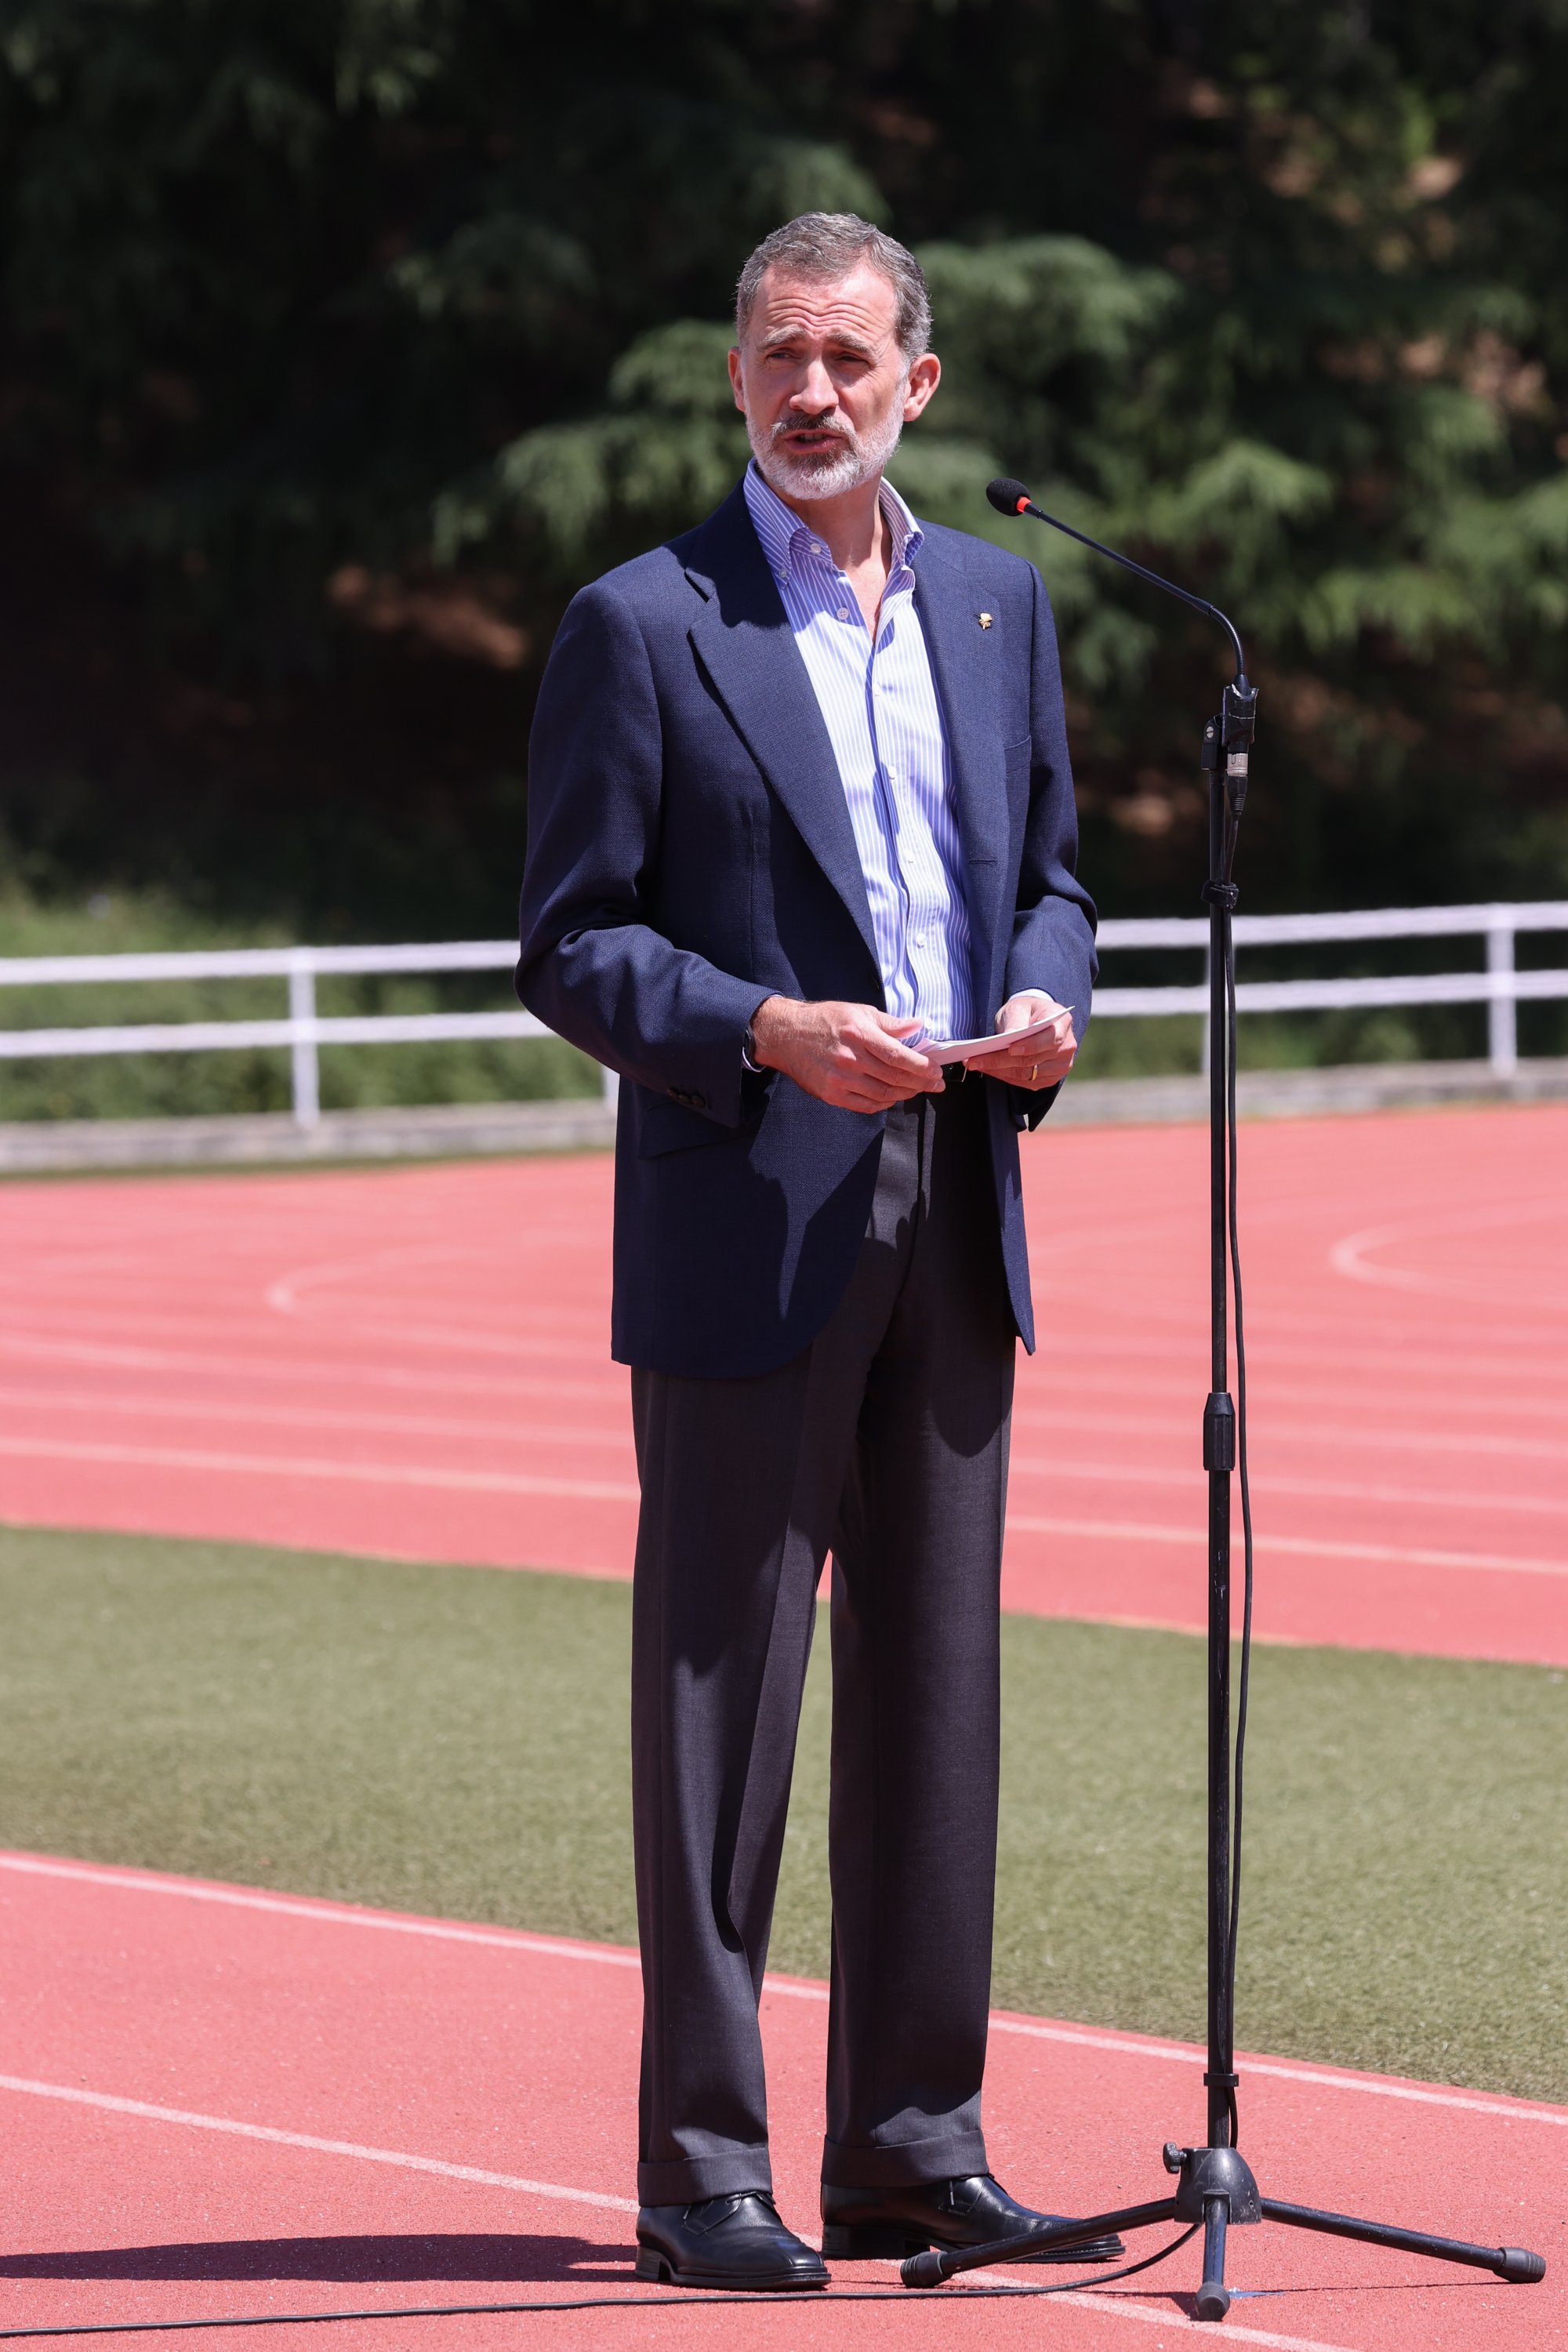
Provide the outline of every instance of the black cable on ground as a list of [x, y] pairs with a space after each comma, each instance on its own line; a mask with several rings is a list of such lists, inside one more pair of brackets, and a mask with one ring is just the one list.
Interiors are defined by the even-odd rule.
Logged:
[[[1238, 1210], [1236, 984], [1234, 940], [1229, 939], [1225, 978], [1227, 1002], [1228, 1053], [1226, 1084], [1228, 1250], [1232, 1280], [1237, 1369], [1237, 1454], [1244, 1544], [1244, 1594], [1234, 1749], [1230, 1911], [1226, 1956], [1226, 2010], [1234, 2033], [1241, 1877], [1245, 1751], [1247, 1720], [1254, 1593], [1254, 1538], [1248, 1474], [1247, 1438], [1247, 1395]], [[1234, 2089], [1230, 2095], [1232, 2145], [1238, 2145], [1238, 2115]]]
[[[909, 2303], [927, 2300], [926, 2294], [900, 2287], [735, 2292], [667, 2288], [658, 2293], [467, 2305], [360, 2309], [0, 2328], [0, 2340], [76, 2337], [102, 2335], [315, 2325], [359, 2321], [555, 2313], [633, 2306], [687, 2311], [719, 2305], [748, 2305], [765, 2308], [773, 2304], [885, 2301]], [[942, 2303], [1017, 2296], [1031, 2297], [1098, 2290], [1155, 2266], [1184, 2247], [1202, 2225], [1196, 2224], [1152, 2255], [1099, 2278], [1061, 2281], [1047, 2286], [1011, 2284], [963, 2288]]]

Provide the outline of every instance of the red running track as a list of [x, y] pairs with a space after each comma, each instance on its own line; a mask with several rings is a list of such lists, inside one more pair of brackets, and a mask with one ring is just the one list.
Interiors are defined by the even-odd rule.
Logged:
[[[384, 1171], [17, 1184], [0, 1189], [0, 1518], [609, 1575], [629, 1572], [637, 1503], [624, 1372], [606, 1360], [611, 1164], [599, 1157]], [[1282, 1639], [1568, 1664], [1568, 1109], [1544, 1107], [1248, 1125], [1242, 1141], [1261, 1633]], [[1050, 1129], [1026, 1145], [1026, 1176], [1042, 1350], [1021, 1367], [1004, 1597], [1013, 1610], [1199, 1629], [1205, 1609], [1199, 1412], [1207, 1385], [1205, 1142], [1200, 1129]]]
[[[628, 2293], [639, 1987], [634, 1956], [618, 1950], [18, 1854], [0, 1854], [0, 2108], [8, 2138], [0, 2328]], [[1510, 2288], [1481, 2273], [1261, 2227], [1234, 2233], [1229, 2268], [1237, 2296], [1224, 2340], [1295, 2352], [1547, 2352], [1568, 2336], [1568, 2110], [1270, 2060], [1242, 2061], [1243, 2141], [1268, 2194], [1546, 2253], [1545, 2284]], [[354, 2324], [311, 2332], [323, 2352], [391, 2352], [539, 2345], [710, 2352], [955, 2352], [1051, 2344], [1064, 2352], [1158, 2352], [1189, 2332], [1195, 2244], [1162, 2270], [1119, 2288], [1007, 2306], [952, 2289], [906, 2295], [890, 2263], [839, 2265], [838, 2284], [891, 2287], [891, 2305], [720, 2306], [672, 2293], [653, 2310]], [[994, 2020], [986, 2126], [996, 2170], [1021, 2193], [1069, 2210], [1119, 2206], [1168, 2194], [1159, 2143], [1202, 2133], [1201, 2053], [1128, 2035], [1004, 2015]], [[814, 2235], [826, 1988], [772, 1979], [763, 2000], [780, 2201], [786, 2218]], [[301, 2339], [265, 2326], [246, 2336], [263, 2351]]]

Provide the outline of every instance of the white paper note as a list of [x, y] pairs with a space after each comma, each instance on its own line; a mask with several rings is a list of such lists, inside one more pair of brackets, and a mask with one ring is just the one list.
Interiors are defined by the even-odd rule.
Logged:
[[934, 1066], [977, 1060], [1032, 1041], [1053, 1030], [1063, 1011], [1069, 1013], [1075, 1009], [1069, 1005], [1047, 1017], [1018, 1028], [973, 1039], [923, 1042], [914, 1049]]

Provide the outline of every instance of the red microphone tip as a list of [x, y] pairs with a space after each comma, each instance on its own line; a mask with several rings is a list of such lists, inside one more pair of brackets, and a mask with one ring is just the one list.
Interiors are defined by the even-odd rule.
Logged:
[[1017, 499], [1015, 510], [1020, 514], [1027, 510], [1031, 503], [1027, 496], [1023, 496]]

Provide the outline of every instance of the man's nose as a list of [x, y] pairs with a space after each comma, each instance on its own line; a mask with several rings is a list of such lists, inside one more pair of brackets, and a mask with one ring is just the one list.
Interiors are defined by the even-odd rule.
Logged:
[[824, 362], [818, 357], [808, 362], [803, 373], [791, 392], [790, 406], [811, 414], [824, 413], [837, 406], [837, 389]]

